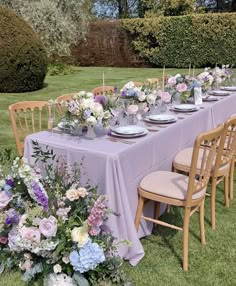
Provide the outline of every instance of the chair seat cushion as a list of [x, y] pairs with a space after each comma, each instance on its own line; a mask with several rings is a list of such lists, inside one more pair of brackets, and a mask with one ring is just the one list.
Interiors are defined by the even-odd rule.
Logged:
[[[173, 164], [176, 169], [186, 171], [186, 169], [189, 169], [190, 171], [191, 161], [192, 157], [193, 149], [192, 147], [181, 150], [181, 151], [178, 152], [173, 161]], [[228, 163], [222, 164], [219, 169], [218, 172], [223, 172], [228, 170], [230, 166], [230, 162]], [[201, 149], [200, 151], [200, 154], [198, 158], [197, 165], [197, 170], [200, 170], [201, 166], [202, 154], [203, 153]], [[215, 159], [212, 165], [212, 172], [214, 171], [215, 161]]]
[[[187, 192], [189, 177], [181, 174], [165, 171], [158, 171], [149, 174], [142, 179], [139, 186], [144, 190], [148, 192], [167, 197], [180, 200], [186, 200], [187, 196]], [[206, 187], [204, 189], [198, 192], [193, 195], [192, 199], [197, 199], [203, 197], [206, 191]]]

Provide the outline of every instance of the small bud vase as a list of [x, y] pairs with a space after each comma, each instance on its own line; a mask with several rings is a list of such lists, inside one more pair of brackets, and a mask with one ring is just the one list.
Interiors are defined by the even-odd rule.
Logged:
[[86, 138], [93, 139], [97, 137], [96, 132], [95, 134], [94, 126], [92, 125], [88, 125], [87, 128], [87, 133], [85, 135]]

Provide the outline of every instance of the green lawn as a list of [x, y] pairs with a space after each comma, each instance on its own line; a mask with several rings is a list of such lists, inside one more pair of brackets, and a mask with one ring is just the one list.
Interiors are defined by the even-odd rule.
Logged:
[[[232, 201], [229, 209], [224, 207], [224, 200], [222, 186], [218, 189], [216, 207], [217, 230], [212, 232], [209, 221], [210, 214], [209, 209], [209, 197], [206, 198], [206, 210], [205, 221], [207, 245], [202, 246], [199, 239], [198, 215], [196, 213], [191, 219], [189, 245], [189, 271], [185, 273], [182, 269], [182, 233], [161, 227], [158, 227], [154, 234], [142, 240], [146, 255], [143, 259], [135, 268], [126, 263], [124, 265], [124, 269], [128, 277], [133, 281], [135, 286], [141, 286], [146, 285], [150, 286], [187, 285], [236, 285], [236, 274], [235, 270], [236, 252], [236, 232], [235, 228], [236, 206], [236, 200]], [[8, 105], [14, 102], [25, 100], [47, 100], [58, 96], [65, 93], [82, 90], [90, 90], [96, 86], [101, 85], [102, 79], [102, 72], [105, 72], [106, 85], [116, 85], [120, 87], [129, 80], [141, 81], [148, 77], [161, 77], [161, 69], [137, 69], [105, 68], [80, 68], [78, 72], [72, 75], [63, 76], [47, 77], [46, 80], [47, 87], [39, 91], [23, 94], [0, 94], [0, 120], [1, 124], [0, 137], [1, 147], [14, 147], [14, 143], [7, 109]], [[5, 273], [0, 276], [0, 286], [23, 286], [19, 273]], [[163, 219], [177, 223], [181, 221], [182, 212], [176, 208], [172, 208], [170, 214], [163, 215]], [[166, 74], [175, 74], [178, 70], [170, 69]]]

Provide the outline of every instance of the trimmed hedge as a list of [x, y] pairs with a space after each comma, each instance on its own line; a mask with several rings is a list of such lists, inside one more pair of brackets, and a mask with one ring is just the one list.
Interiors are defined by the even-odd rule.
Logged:
[[215, 66], [215, 64], [236, 64], [236, 13], [221, 13], [219, 14], [197, 14], [174, 17], [161, 17], [138, 19], [122, 20], [122, 27], [132, 35], [133, 39], [133, 46], [142, 58], [155, 65], [160, 66], [183, 68], [188, 67], [190, 63], [196, 67], [211, 66]]
[[23, 92], [36, 90], [42, 88], [47, 68], [47, 57], [46, 52], [41, 42], [38, 37], [32, 29], [23, 19], [7, 8], [0, 6], [0, 92]]

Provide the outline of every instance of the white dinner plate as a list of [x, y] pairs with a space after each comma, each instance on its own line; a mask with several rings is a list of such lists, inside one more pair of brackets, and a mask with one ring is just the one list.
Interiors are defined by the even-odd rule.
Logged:
[[171, 122], [173, 122], [177, 120], [177, 117], [173, 115], [169, 114], [160, 114], [158, 115], [152, 115], [148, 116], [148, 119], [151, 121], [156, 121], [160, 123]]
[[198, 106], [191, 104], [182, 104], [178, 105], [174, 105], [173, 108], [175, 111], [190, 112], [192, 111], [196, 111], [200, 108]]
[[224, 86], [220, 88], [221, 90], [230, 91], [236, 91], [236, 86]]
[[148, 132], [148, 130], [144, 128], [142, 129], [146, 130], [139, 134], [120, 134], [116, 133], [113, 131], [111, 131], [111, 135], [116, 137], [129, 138], [134, 138], [143, 136], [147, 134]]
[[227, 91], [221, 90], [217, 90], [215, 91], [211, 91], [211, 94], [217, 96], [227, 96], [231, 94]]
[[212, 95], [208, 96], [202, 97], [202, 100], [207, 102], [208, 101], [218, 101], [218, 98], [214, 96], [210, 96]]
[[142, 127], [134, 125], [130, 125], [128, 126], [124, 126], [118, 127], [114, 129], [112, 129], [112, 133], [113, 132], [117, 134], [124, 135], [137, 135], [141, 134], [146, 131], [146, 129]]

